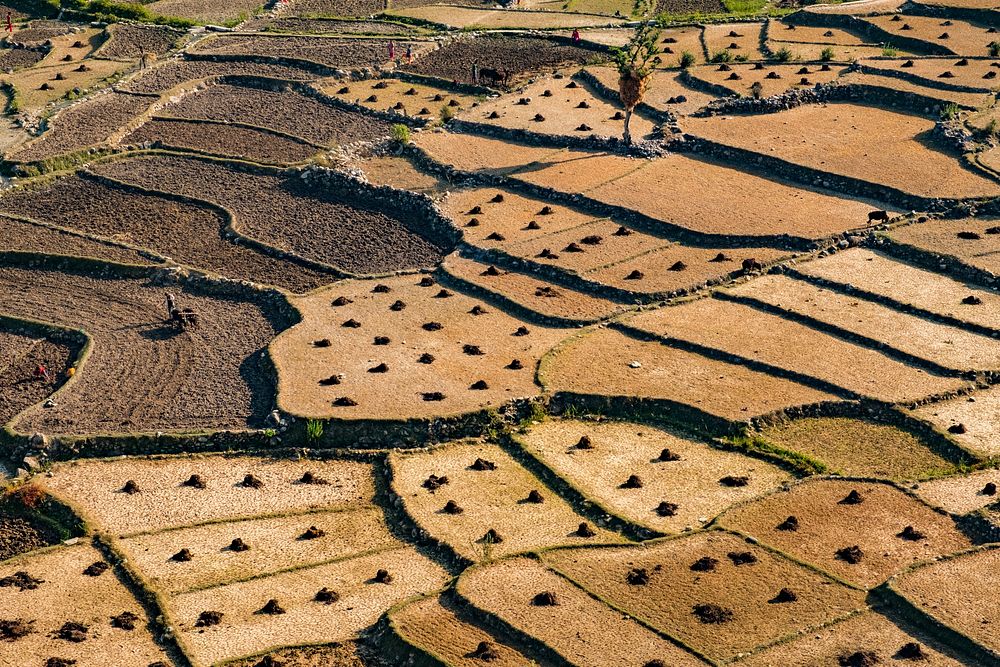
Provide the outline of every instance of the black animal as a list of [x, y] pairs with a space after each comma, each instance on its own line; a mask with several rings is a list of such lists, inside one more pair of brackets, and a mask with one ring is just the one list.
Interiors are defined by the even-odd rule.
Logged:
[[868, 217], [868, 223], [871, 224], [874, 222], [888, 222], [889, 218], [888, 212], [884, 210], [877, 210], [869, 212]]
[[481, 83], [495, 87], [499, 86], [506, 87], [510, 77], [509, 73], [502, 69], [486, 68], [480, 68], [478, 73]]

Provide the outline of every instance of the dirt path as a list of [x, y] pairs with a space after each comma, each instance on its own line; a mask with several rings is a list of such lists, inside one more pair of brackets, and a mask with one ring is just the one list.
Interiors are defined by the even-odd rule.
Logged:
[[[55, 408], [32, 407], [15, 422], [17, 430], [25, 432], [72, 433], [240, 428], [259, 421], [271, 408], [273, 388], [259, 353], [276, 331], [256, 304], [203, 297], [175, 287], [156, 287], [142, 279], [91, 278], [51, 270], [0, 268], [0, 312], [85, 330], [93, 339], [93, 350], [76, 379], [57, 395]], [[164, 298], [168, 290], [177, 296], [179, 306], [193, 308], [202, 315], [202, 325], [196, 332], [176, 333], [163, 325]]]

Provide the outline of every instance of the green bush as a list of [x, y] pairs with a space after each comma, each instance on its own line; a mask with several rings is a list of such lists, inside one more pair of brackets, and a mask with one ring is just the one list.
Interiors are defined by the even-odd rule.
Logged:
[[958, 117], [959, 113], [959, 108], [957, 104], [953, 103], [947, 103], [942, 110], [940, 115], [942, 120], [953, 120]]
[[885, 45], [882, 50], [882, 56], [887, 57], [894, 57], [898, 56], [899, 52], [894, 46], [890, 45]]
[[772, 56], [773, 60], [778, 62], [785, 63], [795, 59], [795, 56], [792, 52], [788, 47], [783, 47], [777, 51], [773, 52]]
[[686, 69], [694, 65], [696, 61], [695, 55], [688, 51], [683, 51], [680, 56], [679, 65], [682, 69]]
[[821, 61], [828, 62], [833, 60], [835, 56], [834, 50], [830, 47], [826, 47], [821, 51], [820, 58]]
[[407, 144], [410, 140], [410, 129], [406, 125], [400, 124], [393, 124], [390, 129], [391, 137], [393, 141], [399, 144]]
[[711, 58], [711, 63], [727, 63], [732, 61], [733, 57], [731, 52], [727, 50], [720, 50], [713, 54]]
[[446, 105], [441, 108], [439, 114], [440, 118], [442, 122], [447, 122], [454, 118], [455, 114], [454, 108]]
[[306, 423], [306, 438], [308, 442], [313, 443], [319, 441], [323, 434], [324, 430], [324, 425], [323, 421], [316, 419], [309, 419]]

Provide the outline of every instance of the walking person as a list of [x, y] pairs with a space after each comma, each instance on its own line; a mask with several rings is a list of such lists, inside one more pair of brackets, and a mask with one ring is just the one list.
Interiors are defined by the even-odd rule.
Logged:
[[574, 45], [578, 45], [581, 40], [581, 36], [579, 30], [575, 27], [572, 33], [572, 40]]
[[472, 66], [472, 83], [475, 85], [479, 85], [479, 67], [478, 62], [474, 62]]
[[51, 379], [47, 367], [43, 364], [38, 364], [36, 368], [33, 373], [34, 378], [37, 380], [41, 380], [47, 382]]
[[14, 31], [11, 12], [8, 11], [6, 15], [6, 29], [8, 34], [12, 35]]
[[165, 306], [167, 313], [167, 318], [170, 319], [176, 309], [176, 303], [174, 295], [170, 293], [167, 293], [165, 299]]
[[407, 64], [412, 64], [413, 58], [412, 47], [412, 43], [407, 44], [406, 53], [406, 60]]
[[389, 61], [394, 62], [396, 57], [395, 48], [395, 44], [394, 40], [390, 40], [388, 44], [388, 53]]

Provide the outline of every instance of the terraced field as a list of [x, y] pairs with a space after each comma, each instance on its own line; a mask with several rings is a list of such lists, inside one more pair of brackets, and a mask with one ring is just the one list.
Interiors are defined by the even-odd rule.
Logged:
[[483, 667], [584, 667], [992, 665], [1000, 661], [992, 593], [1000, 541], [1000, 181], [996, 175], [997, 7], [985, 0], [864, 0], [837, 5], [688, 0], [633, 4], [617, 0], [522, 0], [509, 7], [423, 0], [293, 0], [267, 4], [161, 0], [143, 5], [98, 3], [11, 5], [12, 34], [1, 40], [0, 207], [0, 667]]

